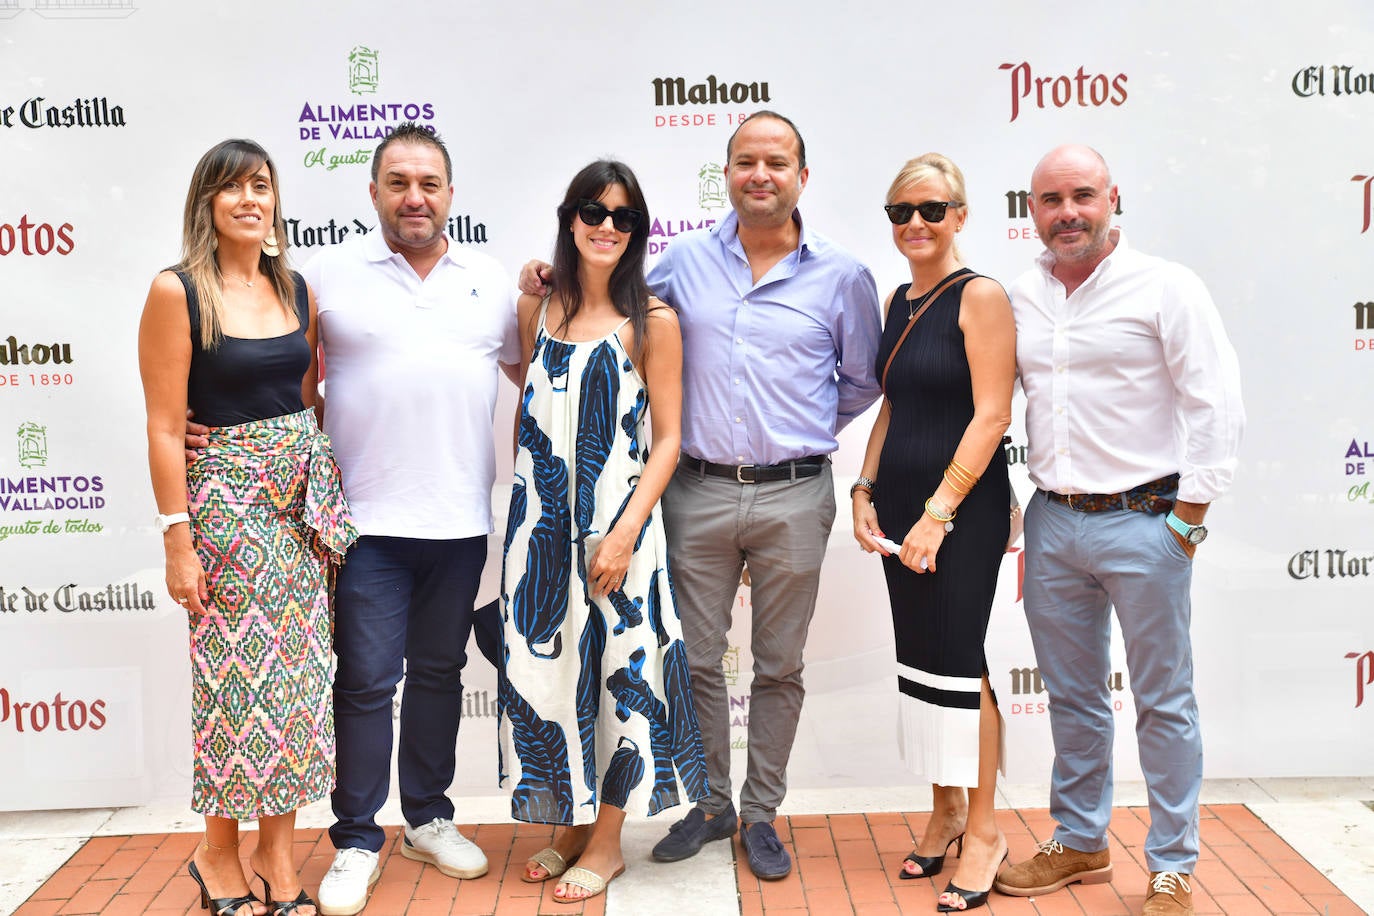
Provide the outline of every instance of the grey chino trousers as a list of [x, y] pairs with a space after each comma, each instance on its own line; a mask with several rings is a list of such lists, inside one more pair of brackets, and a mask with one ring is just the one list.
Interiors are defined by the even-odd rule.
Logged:
[[786, 791], [786, 771], [803, 702], [803, 652], [816, 601], [820, 571], [836, 510], [831, 468], [828, 461], [817, 475], [792, 481], [745, 484], [680, 467], [661, 498], [676, 599], [689, 661], [696, 711], [701, 729], [711, 792], [699, 805], [710, 815], [724, 811], [732, 801], [729, 697], [722, 667], [742, 569], [747, 562], [751, 575], [753, 676], [748, 717], [748, 767], [738, 809], [743, 823], [772, 822]]

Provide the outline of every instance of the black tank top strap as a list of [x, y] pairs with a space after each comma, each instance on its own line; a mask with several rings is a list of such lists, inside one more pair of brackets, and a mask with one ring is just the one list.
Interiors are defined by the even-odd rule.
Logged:
[[194, 283], [187, 272], [182, 270], [172, 270], [181, 282], [185, 291], [190, 327], [190, 334], [194, 349], [200, 350], [200, 314], [198, 296]]
[[295, 310], [299, 320], [301, 329], [308, 331], [310, 323], [309, 318], [309, 298], [307, 282], [299, 272], [293, 271], [291, 273], [294, 283]]

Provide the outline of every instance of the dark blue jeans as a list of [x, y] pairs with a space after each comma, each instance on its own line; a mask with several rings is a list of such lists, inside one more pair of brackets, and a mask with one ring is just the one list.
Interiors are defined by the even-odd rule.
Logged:
[[475, 611], [474, 603], [486, 554], [486, 536], [442, 541], [365, 535], [353, 545], [339, 573], [336, 586], [334, 647], [338, 660], [334, 689], [338, 782], [331, 798], [336, 821], [329, 833], [336, 848], [358, 847], [379, 852], [386, 836], [374, 819], [388, 796], [392, 735], [392, 704], [397, 684], [404, 674], [397, 767], [403, 816], [410, 825], [421, 825], [437, 817], [452, 819], [455, 807], [445, 794], [454, 777], [456, 740], [462, 705], [461, 673], [466, 660], [466, 644], [475, 626], [482, 653], [492, 660], [501, 624], [495, 602]]

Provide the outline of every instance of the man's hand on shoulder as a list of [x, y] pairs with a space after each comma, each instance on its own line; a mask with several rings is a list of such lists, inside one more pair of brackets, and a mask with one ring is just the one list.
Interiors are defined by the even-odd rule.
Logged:
[[518, 287], [523, 294], [541, 296], [547, 295], [552, 288], [553, 267], [546, 262], [535, 259], [526, 263], [521, 269], [518, 280]]

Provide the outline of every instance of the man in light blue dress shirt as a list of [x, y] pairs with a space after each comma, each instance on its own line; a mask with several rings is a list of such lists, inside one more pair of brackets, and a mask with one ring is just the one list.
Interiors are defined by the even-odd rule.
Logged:
[[[808, 178], [803, 140], [791, 121], [773, 112], [758, 112], [742, 123], [728, 144], [726, 176], [734, 212], [715, 227], [678, 237], [649, 273], [650, 287], [679, 312], [684, 346], [681, 465], [662, 499], [670, 556], [712, 792], [655, 847], [654, 858], [671, 862], [694, 855], [706, 841], [730, 836], [742, 820], [742, 842], [755, 875], [772, 880], [788, 874], [792, 863], [771, 825], [786, 790], [786, 770], [803, 701], [803, 653], [836, 504], [828, 455], [837, 448], [836, 434], [879, 397], [874, 362], [882, 325], [876, 287], [869, 270], [847, 252], [805, 226], [795, 206]], [[742, 568], [747, 564], [751, 576], [753, 677], [748, 730], [748, 765], [737, 819], [730, 778], [730, 716], [722, 662]]]

